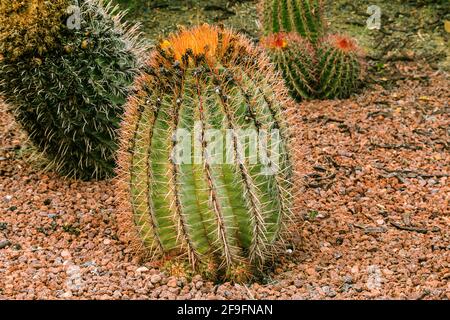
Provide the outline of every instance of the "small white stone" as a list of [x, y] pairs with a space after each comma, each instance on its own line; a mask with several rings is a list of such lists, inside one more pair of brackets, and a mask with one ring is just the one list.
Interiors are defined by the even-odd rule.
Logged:
[[67, 268], [66, 272], [69, 276], [80, 275], [81, 271], [80, 267], [75, 265], [71, 265]]
[[150, 270], [146, 267], [141, 267], [137, 269], [136, 272], [137, 273], [139, 274], [144, 273], [149, 271]]
[[61, 256], [66, 259], [70, 258], [71, 256], [70, 252], [66, 249], [65, 249], [61, 252]]

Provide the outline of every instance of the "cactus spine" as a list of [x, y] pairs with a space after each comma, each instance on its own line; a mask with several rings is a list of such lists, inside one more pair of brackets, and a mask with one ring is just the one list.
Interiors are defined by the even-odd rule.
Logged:
[[263, 0], [261, 4], [260, 8], [264, 33], [267, 35], [274, 33], [285, 32], [297, 32], [298, 34], [314, 43], [324, 34], [323, 5], [321, 0]]
[[286, 83], [290, 91], [292, 97], [299, 101], [306, 99], [310, 99], [314, 97], [316, 93], [317, 82], [315, 50], [309, 42], [295, 33], [280, 33], [270, 35], [262, 39], [261, 43], [268, 52], [272, 60], [276, 65], [278, 69], [282, 71]]
[[0, 18], [4, 23], [0, 25], [0, 91], [10, 106], [17, 120], [28, 133], [30, 139], [50, 161], [50, 167], [61, 174], [81, 179], [100, 178], [110, 177], [114, 173], [115, 161], [115, 153], [117, 149], [116, 134], [125, 102], [131, 86], [142, 64], [140, 56], [145, 47], [137, 40], [136, 30], [120, 22], [122, 14], [108, 4], [104, 5], [102, 0], [83, 0], [80, 4], [79, 11], [80, 25], [70, 29], [66, 23], [70, 15], [67, 10], [74, 2], [70, 0], [47, 1], [35, 0], [14, 0], [6, 2], [2, 1], [0, 7]]
[[[276, 250], [275, 244], [290, 213], [292, 200], [290, 194], [292, 179], [288, 126], [283, 115], [289, 101], [281, 79], [277, 77], [264, 54], [243, 37], [219, 28], [204, 25], [190, 30], [183, 30], [161, 43], [149, 58], [147, 71], [136, 82], [137, 93], [129, 99], [122, 127], [118, 185], [123, 194], [124, 201], [119, 223], [123, 234], [144, 253], [151, 256], [175, 256], [190, 263], [193, 270], [231, 280], [241, 281], [248, 278], [252, 271], [262, 270], [265, 262]], [[281, 139], [279, 170], [273, 175], [262, 174], [263, 165], [244, 159], [237, 135], [232, 134], [229, 152], [233, 158], [231, 162], [211, 161], [213, 141], [207, 137], [210, 129], [225, 135], [227, 131], [252, 130], [260, 132], [279, 129]], [[198, 149], [188, 156], [188, 163], [179, 163], [172, 158], [180, 140], [173, 139], [181, 129], [194, 135], [188, 139]], [[248, 152], [250, 147], [247, 141], [242, 148]]]
[[361, 50], [354, 40], [345, 36], [335, 35], [331, 35], [321, 41], [317, 49], [318, 65], [320, 72], [318, 80], [318, 98], [348, 98], [357, 88], [363, 73], [363, 63]]

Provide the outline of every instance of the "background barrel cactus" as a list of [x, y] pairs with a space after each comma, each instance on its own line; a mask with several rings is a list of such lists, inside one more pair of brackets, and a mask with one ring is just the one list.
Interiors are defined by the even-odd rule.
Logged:
[[310, 99], [314, 97], [316, 93], [317, 81], [317, 76], [315, 50], [308, 40], [301, 38], [297, 33], [278, 33], [267, 36], [261, 40], [261, 44], [268, 52], [272, 60], [276, 65], [278, 69], [282, 71], [283, 76], [292, 96], [297, 100]]
[[265, 34], [268, 35], [272, 33], [287, 32], [297, 32], [298, 34], [314, 43], [324, 35], [325, 25], [323, 15], [323, 0], [263, 0], [260, 5], [260, 13], [262, 25]]
[[364, 71], [364, 65], [362, 51], [357, 45], [355, 40], [345, 36], [337, 35], [330, 35], [321, 41], [317, 49], [318, 68], [319, 72], [318, 85], [318, 91], [317, 93], [319, 98], [348, 98], [358, 87]]
[[109, 177], [114, 173], [115, 161], [115, 153], [117, 149], [116, 134], [125, 102], [131, 86], [142, 64], [141, 57], [145, 47], [137, 39], [136, 28], [127, 26], [120, 21], [122, 16], [116, 9], [100, 0], [80, 0], [80, 7], [72, 7], [78, 2], [69, 0], [46, 1], [34, 0], [13, 0], [8, 2], [2, 1], [0, 7], [0, 55], [0, 91], [11, 108], [17, 120], [29, 135], [30, 139], [49, 160], [51, 168], [64, 175], [84, 179]]
[[0, 1], [0, 53], [6, 58], [12, 60], [16, 59], [26, 54], [42, 54], [57, 45], [59, 36], [64, 25], [62, 22], [67, 13], [66, 12], [71, 2], [64, 0], [45, 1], [29, 0], [24, 1], [10, 0], [10, 1]]
[[335, 35], [325, 35], [325, 21], [323, 13], [323, 1], [319, 0], [263, 0], [260, 4], [261, 25], [266, 36], [261, 39], [261, 44], [269, 54], [283, 76], [292, 96], [299, 102], [305, 99], [324, 99], [347, 98], [356, 90], [360, 83], [363, 67], [363, 58], [360, 50], [354, 40], [345, 36]]
[[[227, 30], [205, 25], [189, 30], [182, 30], [161, 43], [148, 61], [148, 70], [137, 81], [137, 92], [128, 102], [122, 128], [118, 183], [124, 200], [119, 221], [124, 238], [147, 256], [172, 257], [174, 261], [185, 261], [194, 270], [216, 278], [240, 281], [247, 279], [256, 271], [261, 271], [265, 263], [277, 249], [276, 243], [291, 212], [292, 171], [289, 145], [290, 137], [284, 114], [289, 100], [281, 79], [277, 77], [262, 50], [255, 48], [248, 40]], [[279, 131], [281, 142], [277, 154], [271, 150], [272, 156], [279, 156], [279, 163], [272, 160], [252, 162], [243, 152], [250, 152], [250, 142], [239, 143], [241, 136], [236, 132], [272, 132]], [[229, 148], [219, 145], [218, 150], [231, 157], [231, 161], [211, 157], [214, 140], [207, 137], [210, 130], [215, 130], [222, 136], [231, 131]], [[174, 156], [178, 151], [180, 132], [193, 133], [188, 139], [187, 157], [189, 161], [180, 163]], [[266, 173], [267, 165], [274, 170], [272, 175]]]

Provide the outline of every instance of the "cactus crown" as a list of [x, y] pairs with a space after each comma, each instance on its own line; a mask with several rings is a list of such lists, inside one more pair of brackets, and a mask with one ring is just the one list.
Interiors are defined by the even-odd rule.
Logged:
[[[277, 77], [266, 57], [246, 39], [227, 30], [204, 25], [188, 30], [183, 30], [160, 43], [148, 61], [148, 69], [136, 82], [137, 93], [129, 99], [122, 127], [122, 141], [119, 163], [119, 189], [123, 191], [125, 200], [119, 220], [122, 232], [142, 253], [152, 256], [180, 256], [190, 262], [194, 270], [232, 280], [244, 280], [254, 269], [261, 270], [264, 263], [275, 251], [275, 244], [290, 213], [291, 170], [288, 145], [289, 134], [283, 113], [288, 101], [281, 79]], [[212, 141], [208, 139], [208, 130], [216, 130], [223, 133], [227, 130], [253, 130], [260, 132], [277, 128], [282, 138], [279, 169], [275, 175], [262, 175], [263, 164], [242, 160], [237, 135], [231, 135], [231, 162], [210, 160]], [[187, 163], [177, 163], [173, 157], [178, 145], [174, 140], [180, 129], [194, 134], [188, 139], [199, 153], [189, 154]], [[250, 147], [247, 141], [243, 148], [247, 154]]]
[[280, 50], [284, 49], [289, 46], [289, 43], [286, 34], [282, 33], [277, 33], [268, 36], [262, 39], [261, 42], [263, 46], [264, 47], [271, 50]]
[[0, 53], [5, 58], [13, 60], [21, 57], [26, 54], [42, 54], [55, 46], [58, 42], [58, 38], [61, 30], [64, 26], [62, 22], [64, 16], [67, 16], [66, 10], [72, 2], [69, 0], [54, 0], [50, 1], [36, 0], [9, 0], [0, 2]]
[[325, 38], [325, 41], [334, 46], [335, 48], [347, 53], [351, 53], [351, 52], [355, 53], [360, 54], [360, 49], [357, 45], [355, 40], [347, 36], [341, 35], [331, 35], [327, 38]]
[[[182, 30], [179, 34], [173, 34], [166, 40], [162, 41], [160, 47], [167, 52], [173, 54], [173, 58], [180, 63], [184, 55], [189, 51], [191, 55], [195, 57], [204, 56], [211, 65], [214, 64], [223, 52], [218, 52], [220, 49], [218, 45], [219, 43], [219, 35], [216, 29], [212, 28], [207, 25], [203, 25], [192, 30], [186, 29]], [[225, 48], [229, 41], [230, 41], [231, 35], [227, 33], [221, 40]]]

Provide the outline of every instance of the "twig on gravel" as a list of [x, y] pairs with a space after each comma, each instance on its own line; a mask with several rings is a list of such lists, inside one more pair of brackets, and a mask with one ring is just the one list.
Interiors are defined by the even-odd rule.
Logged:
[[397, 229], [405, 231], [418, 232], [418, 233], [427, 234], [428, 232], [428, 230], [426, 229], [415, 227], [402, 225], [393, 221], [390, 221], [390, 224], [397, 228]]
[[329, 162], [334, 168], [338, 169], [342, 167], [342, 166], [338, 164], [334, 158], [330, 155], [327, 155], [325, 158], [327, 162]]
[[371, 147], [387, 149], [401, 149], [416, 150], [420, 150], [424, 149], [420, 146], [417, 146], [409, 144], [404, 143], [402, 144], [381, 144], [371, 143]]
[[430, 290], [427, 289], [422, 292], [422, 294], [415, 300], [421, 300], [423, 299], [431, 293]]
[[361, 229], [367, 234], [379, 233], [383, 233], [387, 232], [387, 229], [383, 227], [377, 227], [367, 226], [355, 223], [353, 223], [353, 226], [357, 228]]
[[321, 115], [314, 119], [312, 119], [312, 121], [319, 122], [324, 122], [324, 125], [328, 124], [330, 122], [339, 123], [341, 124], [345, 122], [344, 120], [337, 119], [328, 117], [328, 116], [325, 115]]
[[391, 177], [401, 175], [402, 177], [411, 178], [419, 178], [419, 177], [424, 179], [437, 178], [450, 177], [450, 174], [438, 173], [421, 173], [411, 170], [407, 169], [399, 170], [391, 170], [383, 167], [379, 167], [379, 169], [381, 169], [386, 172], [389, 173], [388, 177]]
[[244, 285], [245, 288], [247, 292], [247, 294], [250, 300], [256, 300], [254, 296], [249, 289], [247, 285]]
[[[323, 188], [327, 190], [332, 186], [336, 177], [336, 172], [330, 170], [320, 165], [317, 165], [313, 167], [316, 172], [308, 174], [304, 176], [305, 182], [305, 188]], [[329, 159], [326, 160], [329, 161]], [[333, 161], [335, 164], [334, 160]]]
[[380, 116], [382, 116], [386, 118], [393, 118], [393, 114], [391, 112], [385, 111], [376, 111], [368, 113], [367, 118], [374, 118]]

